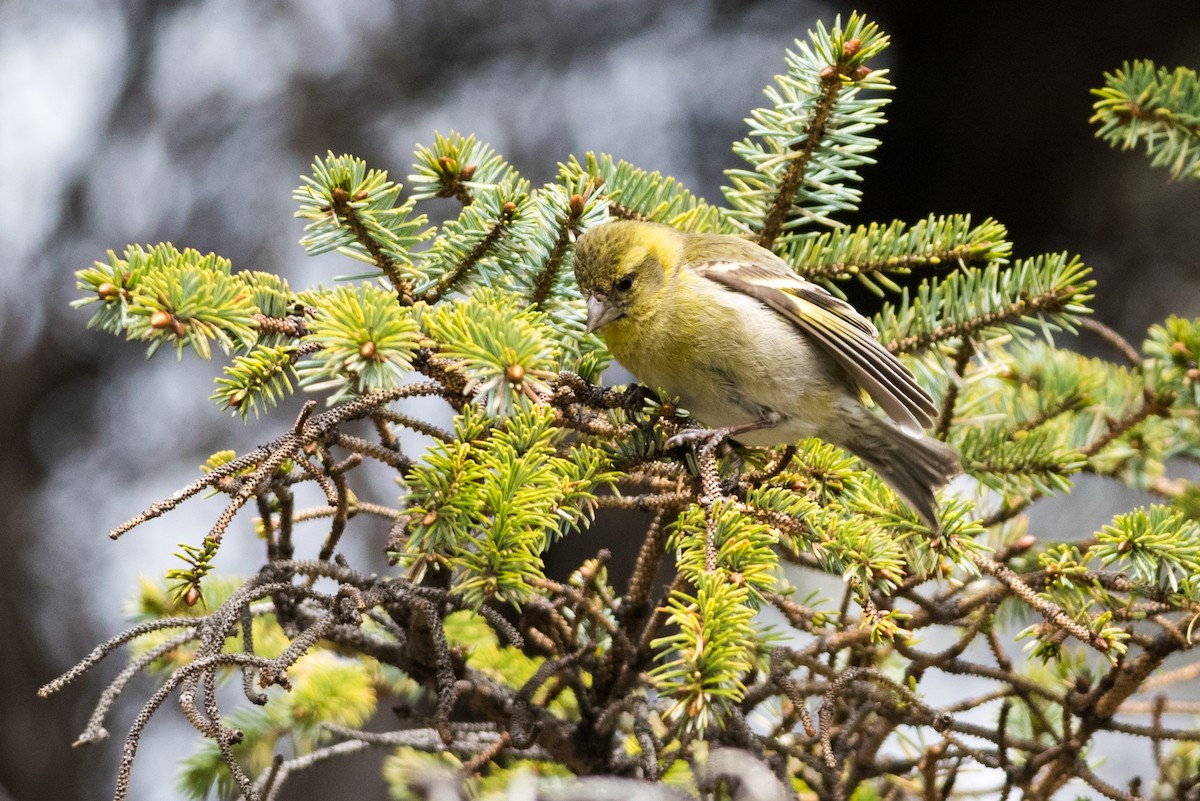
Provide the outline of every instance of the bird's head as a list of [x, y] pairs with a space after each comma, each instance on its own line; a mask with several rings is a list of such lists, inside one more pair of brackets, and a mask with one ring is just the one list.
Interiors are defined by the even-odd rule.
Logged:
[[587, 329], [589, 333], [615, 322], [626, 320], [633, 322], [657, 314], [666, 273], [677, 265], [681, 248], [681, 232], [657, 223], [634, 221], [616, 221], [587, 230], [576, 242], [574, 269], [578, 285], [587, 302]]

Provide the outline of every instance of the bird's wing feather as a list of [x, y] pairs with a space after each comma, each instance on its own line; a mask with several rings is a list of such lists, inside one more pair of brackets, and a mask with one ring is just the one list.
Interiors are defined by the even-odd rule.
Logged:
[[784, 268], [737, 260], [706, 262], [690, 265], [697, 274], [733, 290], [755, 298], [794, 324], [837, 361], [883, 410], [905, 430], [918, 435], [932, 423], [937, 414], [936, 404], [926, 391], [917, 384], [911, 372], [877, 341], [878, 332], [868, 320], [857, 313], [852, 306]]

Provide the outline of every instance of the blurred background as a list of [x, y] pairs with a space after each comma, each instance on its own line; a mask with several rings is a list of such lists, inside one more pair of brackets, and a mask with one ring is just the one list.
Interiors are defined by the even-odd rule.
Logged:
[[[196, 477], [196, 466], [219, 447], [245, 448], [271, 438], [299, 403], [285, 404], [279, 419], [244, 425], [205, 400], [219, 367], [161, 355], [146, 362], [143, 349], [84, 329], [90, 312], [70, 310], [74, 271], [131, 242], [167, 241], [230, 257], [236, 269], [276, 270], [300, 287], [352, 270], [343, 259], [303, 257], [290, 194], [316, 154], [350, 152], [404, 180], [414, 145], [455, 128], [490, 143], [536, 184], [549, 180], [567, 155], [599, 150], [671, 175], [716, 202], [724, 171], [735, 163], [728, 144], [744, 134], [743, 119], [783, 64], [783, 50], [812, 25], [853, 7], [793, 0], [725, 1], [641, 0], [341, 0], [0, 0], [0, 416], [7, 430], [0, 465], [0, 800], [110, 798], [123, 736], [137, 709], [121, 705], [109, 719], [113, 737], [96, 747], [70, 750], [115, 662], [47, 701], [35, 690], [119, 629], [138, 575], [162, 576], [179, 541], [199, 542], [215, 515], [214, 506], [199, 500], [113, 544], [106, 531]], [[1166, 314], [1200, 315], [1200, 184], [1172, 184], [1140, 154], [1112, 152], [1091, 135], [1089, 90], [1126, 59], [1153, 58], [1161, 65], [1200, 68], [1200, 6], [1193, 0], [1147, 3], [1031, 4], [901, 3], [870, 0], [858, 6], [893, 36], [884, 60], [896, 85], [877, 165], [864, 170], [864, 206], [853, 222], [920, 219], [930, 213], [966, 212], [1006, 223], [1018, 256], [1061, 250], [1078, 251], [1098, 275], [1097, 316], [1133, 340]], [[178, 798], [173, 777], [197, 738], [171, 704], [151, 723], [134, 771], [134, 800]], [[376, 754], [325, 766], [286, 788], [288, 798], [383, 797]], [[1069, 512], [1048, 504], [1035, 528], [1049, 538], [1088, 533], [1131, 502], [1122, 488], [1101, 484], [1083, 486]], [[261, 559], [251, 537], [230, 536], [217, 564], [230, 572], [253, 572]], [[377, 560], [383, 539], [347, 545]], [[395, 501], [396, 487], [380, 481], [376, 501]], [[152, 684], [140, 679], [126, 693], [144, 701]]]

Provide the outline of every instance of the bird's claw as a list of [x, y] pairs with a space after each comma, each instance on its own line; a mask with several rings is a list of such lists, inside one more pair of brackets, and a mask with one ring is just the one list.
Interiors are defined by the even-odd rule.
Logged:
[[668, 439], [665, 444], [668, 449], [693, 444], [698, 451], [712, 451], [729, 436], [729, 432], [725, 429], [689, 428], [675, 434]]

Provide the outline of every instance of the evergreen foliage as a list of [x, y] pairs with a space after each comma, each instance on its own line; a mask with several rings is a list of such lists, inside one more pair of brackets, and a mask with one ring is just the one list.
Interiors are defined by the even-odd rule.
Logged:
[[1200, 179], [1200, 83], [1195, 70], [1183, 67], [1171, 71], [1145, 59], [1124, 63], [1120, 69], [1105, 75], [1105, 86], [1092, 92], [1099, 98], [1094, 104], [1095, 113], [1090, 121], [1100, 124], [1095, 135], [1124, 150], [1132, 149], [1143, 143], [1153, 166], [1167, 168], [1174, 179]]
[[[77, 274], [80, 300], [101, 330], [211, 359], [213, 342], [230, 358], [212, 398], [235, 415], [299, 406], [292, 425], [256, 450], [213, 454], [196, 481], [113, 530], [115, 539], [206, 490], [230, 498], [211, 530], [187, 535], [166, 586], [142, 586], [134, 624], [42, 689], [54, 693], [127, 642], [132, 658], [101, 699], [79, 742], [103, 740], [107, 711], [133, 675], [146, 670], [161, 682], [128, 731], [114, 798], [124, 798], [146, 722], [173, 694], [204, 741], [180, 776], [191, 797], [276, 799], [290, 776], [326, 759], [374, 747], [390, 749], [383, 771], [396, 798], [588, 797], [590, 776], [621, 779], [617, 792], [656, 798], [646, 780], [685, 796], [758, 786], [752, 798], [948, 798], [968, 769], [988, 792], [1048, 800], [1067, 785], [1121, 800], [1136, 795], [1130, 777], [1093, 763], [1096, 737], [1150, 737], [1159, 769], [1137, 791], [1159, 797], [1195, 798], [1200, 732], [1163, 725], [1174, 700], [1154, 701], [1149, 724], [1132, 722], [1142, 693], [1188, 674], [1161, 670], [1169, 656], [1192, 649], [1191, 625], [1200, 612], [1200, 489], [1173, 474], [1172, 458], [1200, 459], [1200, 321], [1169, 318], [1137, 349], [1088, 317], [1095, 281], [1076, 255], [1014, 257], [1003, 225], [959, 215], [847, 227], [891, 84], [872, 61], [888, 44], [878, 26], [855, 14], [799, 41], [735, 151], [747, 165], [729, 172], [725, 207], [706, 203], [671, 178], [595, 153], [567, 161], [555, 181], [535, 189], [486, 144], [453, 132], [417, 148], [409, 193], [353, 155], [319, 157], [295, 194], [308, 254], [337, 250], [370, 268], [348, 282], [294, 293], [282, 279], [169, 245], [132, 246]], [[599, 384], [609, 358], [599, 338], [585, 334], [585, 308], [571, 277], [574, 237], [611, 217], [657, 220], [692, 231], [738, 232], [772, 248], [800, 273], [833, 288], [858, 279], [884, 299], [875, 321], [888, 348], [905, 358], [943, 407], [934, 432], [960, 450], [967, 474], [945, 493], [937, 536], [857, 460], [823, 441], [713, 455], [665, 445], [690, 419], [673, 398]], [[1168, 75], [1140, 62], [1111, 77], [1097, 106], [1104, 136], [1130, 145], [1144, 137], [1154, 158], [1184, 176], [1196, 168], [1194, 74]], [[1069, 493], [1081, 471], [1152, 491], [1160, 502], [1119, 515], [1091, 537], [1060, 543], [1023, 514], [1042, 496]], [[266, 563], [242, 580], [213, 575], [213, 560], [241, 508], [252, 503]], [[641, 544], [631, 576], [610, 576], [611, 553], [586, 530], [615, 510], [642, 513]], [[360, 573], [338, 551], [361, 515], [387, 520], [393, 573]], [[393, 469], [401, 492], [387, 504], [362, 499], [350, 486], [364, 458]], [[566, 580], [545, 574], [544, 552], [563, 537], [590, 554]], [[1083, 330], [1112, 345], [1116, 360], [1082, 357], [1055, 338]], [[450, 431], [406, 407], [412, 397], [438, 397], [455, 417]], [[240, 673], [246, 705], [227, 713], [216, 681]], [[433, 198], [456, 198], [460, 213], [433, 227], [421, 209]], [[295, 484], [317, 485], [325, 503], [297, 509]], [[977, 695], [946, 693], [964, 675], [988, 686]], [[803, 590], [818, 573], [834, 577], [839, 593]], [[325, 532], [320, 550], [302, 545], [300, 525]], [[1026, 639], [1030, 654], [1013, 653], [1012, 637]], [[326, 403], [294, 400], [300, 387]]]

